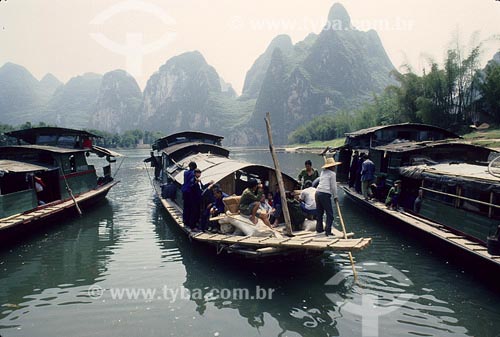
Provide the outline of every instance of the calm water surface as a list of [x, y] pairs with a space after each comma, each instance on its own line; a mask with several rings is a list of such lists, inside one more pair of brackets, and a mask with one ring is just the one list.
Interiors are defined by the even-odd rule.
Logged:
[[[219, 258], [213, 250], [191, 244], [172, 224], [165, 212], [156, 204], [142, 159], [148, 155], [148, 151], [126, 151], [127, 157], [118, 175], [121, 183], [110, 192], [106, 201], [80, 218], [61, 220], [60, 224], [9, 250], [0, 252], [0, 336], [11, 336], [363, 336], [500, 336], [500, 295], [475, 277], [474, 273], [464, 270], [424, 244], [402, 234], [361, 210], [341, 193], [340, 202], [348, 228], [359, 236], [373, 237], [373, 246], [355, 255], [359, 276], [359, 282], [354, 284], [347, 255], [326, 254], [312, 263], [265, 268]], [[280, 154], [280, 162], [284, 171], [295, 176], [307, 158], [311, 158], [317, 167], [322, 161], [317, 156], [297, 154]], [[261, 300], [222, 296], [222, 290], [248, 289], [251, 296], [257, 295], [256, 288], [274, 290], [271, 298]], [[234, 157], [260, 163], [272, 164], [268, 152], [236, 150]], [[366, 310], [372, 299], [385, 314], [377, 317], [372, 310]]]

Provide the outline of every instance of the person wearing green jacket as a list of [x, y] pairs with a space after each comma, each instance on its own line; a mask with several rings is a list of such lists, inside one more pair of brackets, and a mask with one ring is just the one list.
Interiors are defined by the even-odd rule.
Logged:
[[257, 224], [258, 220], [257, 217], [259, 217], [268, 227], [272, 227], [268, 219], [267, 213], [263, 211], [259, 210], [260, 204], [260, 200], [263, 193], [263, 186], [257, 180], [252, 178], [248, 182], [248, 186], [243, 192], [240, 200], [239, 209], [241, 214], [249, 216], [252, 223]]

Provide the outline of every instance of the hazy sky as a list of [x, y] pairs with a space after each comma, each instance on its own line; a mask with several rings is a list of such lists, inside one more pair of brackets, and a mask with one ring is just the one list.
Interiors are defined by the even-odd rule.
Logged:
[[[335, 1], [327, 0], [258, 0], [250, 1], [228, 0], [50, 0], [0, 0], [0, 63], [13, 62], [24, 66], [38, 78], [49, 72], [65, 82], [71, 77], [87, 72], [104, 73], [119, 67], [135, 74], [140, 86], [144, 87], [148, 77], [171, 57], [186, 51], [199, 50], [224, 79], [240, 92], [248, 69], [277, 34], [289, 34], [295, 44], [311, 32], [319, 33], [327, 20], [328, 11]], [[480, 40], [487, 40], [483, 62], [490, 58], [500, 47], [500, 1], [490, 0], [345, 0], [341, 2], [347, 9], [355, 26], [361, 30], [376, 29], [393, 64], [397, 67], [409, 62], [415, 69], [421, 69], [429, 56], [441, 61], [456, 32], [466, 47], [474, 33], [478, 31]]]

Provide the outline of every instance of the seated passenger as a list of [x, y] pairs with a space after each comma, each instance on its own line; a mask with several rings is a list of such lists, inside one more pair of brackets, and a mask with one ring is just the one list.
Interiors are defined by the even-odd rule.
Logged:
[[243, 192], [240, 200], [239, 209], [241, 214], [249, 216], [253, 224], [257, 224], [259, 220], [255, 217], [259, 217], [268, 227], [272, 227], [268, 219], [267, 214], [259, 210], [260, 204], [260, 200], [263, 192], [263, 188], [262, 184], [259, 184], [257, 180], [252, 178], [248, 182], [248, 186]]
[[316, 214], [316, 203], [315, 198], [316, 188], [312, 187], [312, 183], [310, 181], [306, 181], [305, 185], [305, 189], [300, 193], [300, 206], [303, 213], [305, 213], [308, 218], [308, 219], [312, 220]]

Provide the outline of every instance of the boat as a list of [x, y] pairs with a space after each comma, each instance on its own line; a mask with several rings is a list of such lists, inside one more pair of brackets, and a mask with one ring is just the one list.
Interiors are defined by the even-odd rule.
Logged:
[[[3, 247], [21, 240], [26, 236], [56, 222], [55, 218], [79, 213], [105, 197], [111, 188], [118, 183], [111, 175], [111, 163], [116, 162], [116, 157], [121, 157], [119, 153], [94, 145], [93, 141], [100, 137], [85, 131], [53, 127], [41, 127], [9, 132], [4, 135], [17, 139], [17, 145], [0, 146], [0, 241]], [[86, 158], [95, 153], [98, 157], [105, 158], [107, 163], [102, 168], [102, 172], [99, 176], [94, 165], [89, 165]]]
[[[500, 250], [498, 244], [498, 233], [500, 229], [500, 174], [497, 168], [492, 167], [500, 158], [500, 154], [495, 150], [470, 144], [457, 135], [444, 129], [424, 124], [406, 123], [369, 128], [346, 134], [345, 144], [335, 149], [338, 160], [349, 163], [354, 151], [368, 153], [376, 168], [376, 180], [378, 199], [366, 200], [346, 183], [342, 184], [342, 189], [354, 200], [377, 212], [446, 243], [469, 256], [476, 258], [496, 268], [500, 268]], [[402, 188], [399, 198], [399, 208], [393, 210], [387, 208], [384, 202], [389, 188], [393, 186], [397, 180], [401, 180]], [[338, 177], [345, 182], [349, 173], [349, 165], [339, 168]]]
[[[247, 186], [252, 178], [260, 180], [266, 187], [275, 186], [277, 182], [276, 172], [274, 168], [231, 159], [229, 150], [221, 146], [224, 137], [201, 132], [185, 131], [172, 134], [154, 142], [150, 157], [144, 160], [154, 167], [154, 176], [151, 180], [157, 197], [174, 222], [192, 241], [204, 243], [215, 247], [217, 252], [255, 260], [266, 261], [300, 260], [317, 257], [326, 251], [356, 251], [366, 248], [371, 242], [370, 238], [353, 239], [351, 232], [346, 238], [340, 231], [335, 231], [333, 239], [309, 230], [299, 229], [293, 232], [293, 237], [284, 236], [283, 231], [271, 229], [264, 225], [253, 225], [249, 220], [245, 219], [229, 206], [229, 200], [235, 201]], [[181, 187], [184, 181], [184, 172], [190, 162], [195, 162], [202, 172], [202, 180], [219, 184], [221, 189], [231, 197], [224, 199], [226, 206], [226, 213], [216, 218], [221, 224], [221, 229], [218, 233], [196, 232], [185, 226], [182, 218], [183, 206]], [[283, 182], [286, 190], [293, 191], [298, 185], [298, 181], [283, 173]]]

